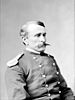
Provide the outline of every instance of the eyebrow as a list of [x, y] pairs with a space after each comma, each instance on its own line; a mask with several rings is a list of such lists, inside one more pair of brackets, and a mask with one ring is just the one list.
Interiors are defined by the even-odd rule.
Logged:
[[48, 34], [46, 32], [44, 33], [39, 32], [41, 33], [36, 33], [35, 36], [37, 36], [39, 34]]
[[42, 34], [48, 34], [46, 32]]

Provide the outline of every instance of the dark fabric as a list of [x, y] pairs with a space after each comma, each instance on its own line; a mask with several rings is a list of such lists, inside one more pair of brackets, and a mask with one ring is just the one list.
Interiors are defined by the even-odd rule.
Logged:
[[8, 66], [6, 73], [6, 81], [7, 87], [9, 98], [9, 100], [74, 100], [74, 98], [73, 93], [71, 89], [67, 87], [67, 85], [63, 77], [60, 72], [60, 70], [53, 56], [48, 55], [44, 53], [38, 54], [36, 54], [25, 51], [25, 53], [19, 60], [18, 58], [18, 63], [16, 65], [12, 66]]

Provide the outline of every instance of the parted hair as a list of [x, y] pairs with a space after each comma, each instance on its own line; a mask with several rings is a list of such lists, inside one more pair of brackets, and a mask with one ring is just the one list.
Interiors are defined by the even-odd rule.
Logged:
[[21, 30], [20, 31], [20, 36], [27, 38], [28, 34], [28, 30], [27, 29], [30, 24], [35, 24], [45, 27], [44, 23], [40, 21], [30, 21], [28, 22], [22, 26]]

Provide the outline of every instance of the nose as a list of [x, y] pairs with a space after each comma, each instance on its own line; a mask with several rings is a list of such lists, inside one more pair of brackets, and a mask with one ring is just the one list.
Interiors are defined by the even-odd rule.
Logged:
[[46, 42], [46, 36], [45, 38], [42, 34], [40, 37], [40, 41], [42, 42]]

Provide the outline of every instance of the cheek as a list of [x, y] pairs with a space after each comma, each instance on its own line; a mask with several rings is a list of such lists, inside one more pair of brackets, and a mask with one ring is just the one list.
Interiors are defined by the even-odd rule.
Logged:
[[31, 42], [36, 43], [40, 40], [36, 38], [31, 38]]
[[38, 40], [36, 39], [30, 39], [29, 42], [30, 45], [35, 46], [38, 44]]

